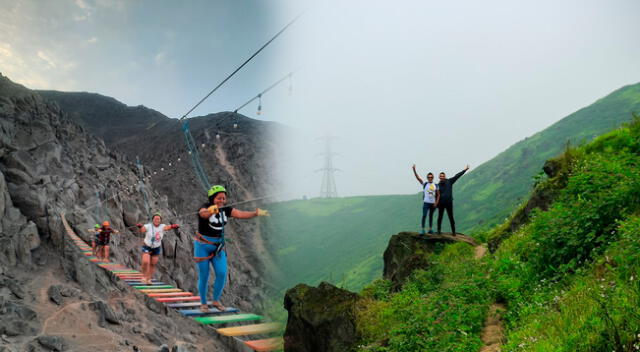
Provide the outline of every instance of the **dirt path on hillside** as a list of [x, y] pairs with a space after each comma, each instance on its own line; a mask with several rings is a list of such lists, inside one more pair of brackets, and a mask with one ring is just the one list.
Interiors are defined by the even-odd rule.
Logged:
[[481, 339], [484, 344], [480, 351], [481, 352], [497, 352], [501, 350], [502, 343], [504, 336], [504, 329], [502, 321], [502, 314], [506, 309], [506, 305], [499, 303], [495, 303], [491, 305], [481, 333]]
[[[481, 339], [484, 344], [480, 350], [480, 352], [497, 352], [501, 350], [502, 342], [504, 338], [504, 329], [502, 321], [502, 313], [506, 310], [506, 306], [501, 303], [495, 303], [490, 306], [481, 334]], [[486, 245], [482, 244], [474, 247], [474, 258], [478, 260], [484, 257], [488, 250]]]
[[477, 259], [481, 259], [487, 253], [487, 249], [486, 245], [478, 245], [474, 247], [474, 258]]
[[[234, 166], [228, 161], [226, 153], [223, 147], [215, 148], [215, 155], [218, 160], [220, 165], [226, 170], [233, 180], [235, 184], [239, 187], [243, 194], [244, 199], [252, 199], [254, 196], [248, 189], [244, 187]], [[235, 195], [237, 199], [242, 199], [239, 195]]]

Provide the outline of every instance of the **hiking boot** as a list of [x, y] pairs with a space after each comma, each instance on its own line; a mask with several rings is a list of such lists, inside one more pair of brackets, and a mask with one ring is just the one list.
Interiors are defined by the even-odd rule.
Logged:
[[423, 229], [421, 230], [420, 231], [420, 235], [425, 235], [425, 230]]
[[433, 230], [430, 229], [428, 232], [428, 234], [434, 234]]

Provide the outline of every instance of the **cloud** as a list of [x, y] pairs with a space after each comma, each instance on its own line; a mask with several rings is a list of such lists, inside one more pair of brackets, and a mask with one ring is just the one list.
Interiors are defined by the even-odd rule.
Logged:
[[154, 61], [156, 65], [161, 66], [167, 62], [166, 56], [166, 52], [160, 52], [154, 57]]
[[89, 7], [84, 0], [75, 0], [75, 4], [80, 8], [84, 10], [87, 10]]
[[43, 51], [40, 50], [37, 52], [37, 56], [41, 59], [46, 62], [50, 69], [51, 68], [56, 68], [57, 66], [56, 64], [50, 56]]
[[86, 41], [88, 42], [86, 43], [93, 44], [94, 44], [98, 42], [98, 38], [96, 37], [92, 37]]

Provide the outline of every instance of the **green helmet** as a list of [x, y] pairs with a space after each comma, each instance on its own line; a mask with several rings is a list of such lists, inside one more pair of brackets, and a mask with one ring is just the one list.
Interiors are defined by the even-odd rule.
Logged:
[[162, 216], [161, 213], [157, 212], [153, 214], [151, 218], [152, 220], [155, 216], [159, 216], [162, 220]]
[[213, 185], [208, 191], [208, 195], [209, 197], [215, 195], [216, 193], [223, 192], [227, 192], [224, 186], [220, 185]]
[[98, 229], [101, 227], [99, 224], [95, 224], [95, 228]]

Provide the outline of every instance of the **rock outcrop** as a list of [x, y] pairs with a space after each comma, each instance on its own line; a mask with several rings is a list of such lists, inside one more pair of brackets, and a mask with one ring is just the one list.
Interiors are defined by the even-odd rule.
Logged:
[[356, 318], [355, 311], [357, 303], [360, 298], [356, 293], [338, 288], [324, 281], [316, 288], [301, 284], [287, 291], [284, 300], [284, 304], [289, 314], [285, 334], [285, 350], [296, 352], [344, 352], [352, 350], [359, 339], [356, 327]]
[[475, 246], [475, 241], [468, 236], [462, 235], [451, 236], [450, 234], [434, 235], [422, 235], [412, 232], [401, 232], [391, 237], [383, 256], [384, 260], [383, 278], [392, 282], [392, 290], [396, 291], [400, 290], [407, 278], [417, 269], [428, 269], [429, 265], [428, 255], [443, 247], [441, 245], [458, 242], [465, 242]]

